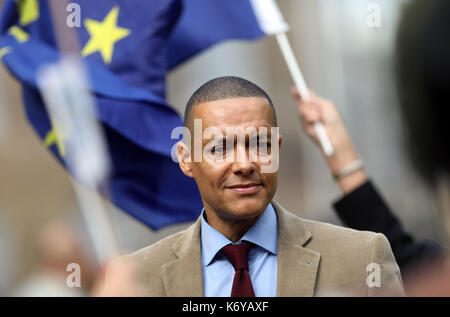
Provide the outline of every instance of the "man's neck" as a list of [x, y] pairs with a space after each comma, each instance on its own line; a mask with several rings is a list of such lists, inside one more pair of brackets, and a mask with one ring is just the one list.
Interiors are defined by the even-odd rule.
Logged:
[[255, 222], [259, 219], [260, 215], [253, 218], [247, 219], [224, 219], [224, 217], [220, 217], [217, 213], [205, 207], [205, 212], [208, 224], [215, 229], [221, 233], [226, 237], [233, 242], [236, 242], [240, 240], [248, 230], [252, 227]]

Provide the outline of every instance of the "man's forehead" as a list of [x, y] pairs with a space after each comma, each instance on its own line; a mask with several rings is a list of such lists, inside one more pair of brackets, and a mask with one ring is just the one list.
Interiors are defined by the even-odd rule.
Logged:
[[214, 126], [220, 127], [231, 126], [270, 126], [274, 124], [274, 119], [273, 112], [269, 103], [264, 97], [240, 97], [206, 102], [195, 105], [194, 115], [194, 119], [201, 119], [202, 121], [203, 127]]

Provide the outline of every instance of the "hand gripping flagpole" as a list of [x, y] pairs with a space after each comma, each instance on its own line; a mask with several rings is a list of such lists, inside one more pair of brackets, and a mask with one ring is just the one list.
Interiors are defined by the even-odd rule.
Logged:
[[[309, 97], [309, 92], [301, 72], [300, 68], [294, 55], [290, 44], [285, 32], [282, 32], [275, 35], [279, 46], [292, 77], [302, 99], [306, 101]], [[327, 156], [333, 156], [334, 150], [323, 125], [319, 120], [314, 123], [314, 128], [323, 151]]]

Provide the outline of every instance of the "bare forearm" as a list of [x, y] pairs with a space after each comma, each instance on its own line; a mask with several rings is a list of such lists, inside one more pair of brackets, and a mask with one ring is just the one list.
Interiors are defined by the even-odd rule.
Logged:
[[[326, 160], [332, 175], [336, 175], [340, 173], [346, 167], [360, 159], [358, 154], [351, 143], [349, 137], [348, 139], [350, 144], [343, 147], [336, 147], [334, 155], [330, 157], [326, 157]], [[339, 178], [336, 181], [342, 193], [345, 195], [351, 192], [363, 184], [367, 182], [368, 178], [366, 173], [363, 167], [349, 174]]]
[[[350, 173], [348, 168], [358, 162], [359, 156], [353, 143], [350, 135], [338, 111], [332, 102], [317, 96], [311, 92], [308, 100], [302, 100], [298, 92], [293, 88], [293, 96], [298, 100], [297, 108], [302, 121], [302, 126], [307, 135], [318, 145], [324, 156], [332, 175], [341, 175], [337, 179], [337, 183], [344, 195], [354, 190], [366, 182], [368, 178], [364, 169], [360, 167], [355, 168], [350, 168]], [[322, 122], [325, 128], [327, 134], [334, 148], [334, 154], [330, 156], [325, 155], [320, 147], [314, 125], [316, 121]]]

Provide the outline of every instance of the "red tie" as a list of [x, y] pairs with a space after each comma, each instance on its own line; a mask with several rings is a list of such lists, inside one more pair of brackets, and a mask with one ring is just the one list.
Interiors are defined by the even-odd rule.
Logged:
[[226, 246], [221, 249], [222, 254], [228, 259], [235, 269], [235, 273], [232, 288], [231, 297], [255, 297], [254, 292], [249, 274], [248, 259], [248, 253], [250, 249], [254, 246], [252, 243], [244, 243], [240, 244], [230, 244]]

